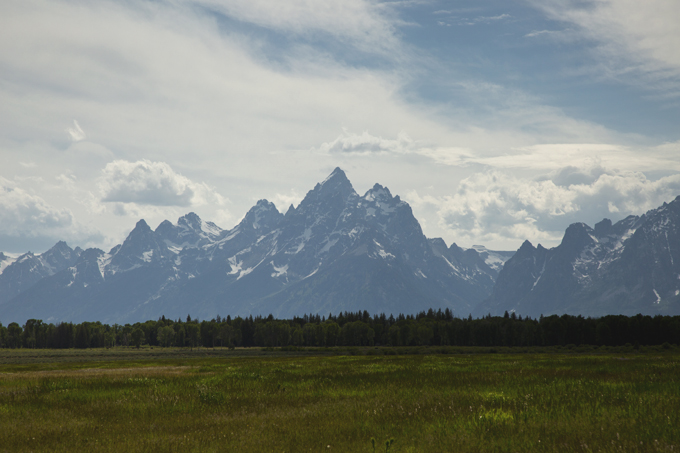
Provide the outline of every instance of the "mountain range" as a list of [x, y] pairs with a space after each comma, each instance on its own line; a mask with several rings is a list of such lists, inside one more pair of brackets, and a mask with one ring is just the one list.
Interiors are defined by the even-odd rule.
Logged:
[[98, 249], [72, 250], [63, 242], [41, 255], [26, 254], [6, 266], [0, 277], [0, 320], [37, 318], [52, 322], [92, 320], [107, 322], [130, 322], [167, 316], [211, 318], [219, 314], [243, 315], [256, 314], [284, 317], [313, 313], [367, 310], [372, 313], [413, 313], [431, 308], [448, 308], [460, 316], [466, 316], [490, 294], [502, 264], [513, 253], [459, 248], [455, 243], [448, 247], [442, 239], [426, 239], [409, 205], [378, 183], [360, 197], [342, 170], [337, 167], [328, 178], [309, 191], [297, 207], [291, 206], [284, 215], [270, 202], [261, 199], [232, 230], [224, 230], [190, 212], [175, 223], [164, 221], [153, 231], [143, 219], [139, 221], [123, 243], [106, 252]]
[[477, 306], [473, 313], [479, 316], [488, 313], [495, 314], [510, 311], [532, 316], [544, 314], [568, 314], [590, 316], [613, 314], [635, 315], [639, 313], [650, 315], [663, 314], [680, 315], [680, 196], [671, 202], [640, 216], [630, 216], [614, 224], [608, 219], [604, 219], [592, 228], [582, 222], [568, 226], [560, 246], [550, 249], [535, 247], [528, 241], [524, 242], [514, 256], [506, 262], [498, 277], [490, 298]]
[[491, 251], [480, 245], [467, 249], [425, 236], [409, 205], [379, 184], [359, 196], [342, 170], [337, 167], [328, 178], [309, 191], [297, 207], [291, 205], [284, 215], [268, 200], [259, 200], [233, 229], [224, 230], [190, 212], [175, 223], [165, 220], [153, 230], [141, 219], [123, 242], [109, 250], [71, 248], [62, 241], [40, 256], [29, 253], [13, 258], [0, 253], [0, 321], [36, 318], [50, 322], [69, 321], [136, 322], [163, 316], [211, 318], [217, 315], [269, 315], [284, 319], [310, 313], [321, 314], [366, 310], [372, 313], [413, 313], [430, 309], [451, 309], [456, 316], [500, 315], [507, 311], [534, 317], [564, 313], [597, 317], [608, 314], [680, 314], [680, 197], [641, 216], [630, 216], [614, 224], [606, 218], [593, 227], [580, 223], [569, 225], [560, 246], [549, 249], [526, 242], [515, 252]]

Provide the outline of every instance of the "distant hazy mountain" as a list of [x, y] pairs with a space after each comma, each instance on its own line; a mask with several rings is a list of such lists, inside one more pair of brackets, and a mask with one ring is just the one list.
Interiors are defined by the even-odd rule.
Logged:
[[72, 249], [64, 242], [60, 241], [54, 247], [40, 255], [35, 255], [30, 252], [24, 254], [15, 259], [0, 253], [0, 306], [44, 278], [55, 274], [75, 264], [82, 251], [80, 248]]
[[26, 255], [6, 267], [0, 278], [1, 292], [8, 295], [0, 300], [0, 321], [28, 319], [119, 322], [153, 319], [163, 315], [171, 317], [262, 314], [283, 317], [313, 313], [365, 310], [374, 313], [411, 313], [432, 308], [451, 308], [458, 316], [467, 316], [480, 301], [488, 298], [501, 266], [511, 253], [489, 251], [480, 246], [465, 250], [453, 244], [448, 248], [443, 239], [426, 239], [409, 205], [378, 184], [361, 196], [356, 193], [343, 171], [338, 168], [323, 182], [316, 185], [295, 209], [292, 205], [283, 216], [270, 201], [260, 200], [232, 230], [223, 230], [191, 213], [180, 218], [176, 225], [164, 220], [154, 231], [141, 219], [124, 242], [107, 252], [97, 249], [70, 251], [64, 242], [39, 257], [42, 263], [52, 262], [45, 256], [58, 247], [68, 257], [41, 273], [35, 273], [20, 289], [15, 282], [16, 270]]
[[614, 224], [606, 218], [592, 228], [582, 223], [569, 225], [560, 246], [550, 249], [535, 247], [527, 240], [501, 270], [490, 298], [478, 306], [474, 313], [478, 315], [497, 314], [513, 310], [520, 314], [534, 316], [542, 314], [581, 314], [585, 316], [600, 316], [608, 314], [680, 314], [680, 196], [673, 201], [640, 217], [631, 216]]

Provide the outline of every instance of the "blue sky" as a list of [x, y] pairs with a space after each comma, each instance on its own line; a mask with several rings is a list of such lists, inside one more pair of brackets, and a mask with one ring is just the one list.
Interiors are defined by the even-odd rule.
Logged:
[[591, 225], [605, 217], [615, 220], [651, 209], [680, 195], [680, 71], [680, 3], [674, 0], [377, 1], [369, 0], [156, 0], [152, 1], [6, 0], [0, 6], [0, 251], [43, 251], [62, 238], [72, 246], [109, 248], [122, 240], [140, 217], [154, 226], [192, 211], [224, 228], [232, 228], [258, 199], [267, 198], [283, 211], [340, 165], [361, 194], [378, 181], [410, 203], [426, 234], [467, 247], [479, 243], [495, 249], [515, 249], [526, 239], [554, 247], [569, 224], [581, 220]]

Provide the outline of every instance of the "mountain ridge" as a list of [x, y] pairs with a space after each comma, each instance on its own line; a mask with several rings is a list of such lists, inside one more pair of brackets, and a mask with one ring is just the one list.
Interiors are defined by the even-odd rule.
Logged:
[[165, 219], [153, 231], [144, 219], [139, 220], [122, 243], [108, 250], [71, 248], [62, 240], [40, 256], [29, 252], [17, 257], [0, 254], [0, 320], [38, 318], [46, 320], [124, 322], [170, 316], [214, 317], [218, 314], [294, 316], [303, 314], [366, 310], [376, 313], [413, 313], [431, 308], [451, 309], [457, 316], [515, 313], [536, 317], [553, 314], [600, 316], [611, 314], [680, 314], [680, 197], [642, 215], [629, 216], [615, 223], [606, 218], [592, 226], [579, 222], [569, 225], [560, 244], [549, 249], [526, 240], [516, 252], [491, 251], [478, 244], [467, 250], [438, 238], [427, 238], [408, 204], [378, 183], [359, 196], [341, 168], [336, 168], [325, 180], [315, 185], [298, 204], [281, 213], [270, 201], [259, 199], [236, 226], [226, 231], [190, 212], [173, 223]]
[[592, 228], [584, 223], [574, 223], [567, 228], [561, 244], [550, 249], [535, 247], [527, 240], [505, 264], [499, 275], [491, 296], [477, 307], [473, 314], [481, 316], [487, 313], [496, 314], [511, 311], [532, 316], [555, 314], [566, 314], [590, 316], [602, 316], [608, 314], [680, 314], [680, 197], [640, 216], [629, 216], [614, 224], [608, 219], [604, 219]]
[[490, 293], [499, 268], [489, 266], [476, 250], [446, 245], [443, 240], [426, 238], [409, 205], [377, 183], [363, 195], [357, 194], [343, 170], [336, 168], [325, 180], [315, 185], [297, 206], [282, 214], [268, 200], [259, 200], [233, 229], [224, 230], [192, 213], [180, 217], [176, 224], [163, 220], [154, 231], [142, 218], [124, 241], [107, 252], [97, 249], [87, 249], [69, 266], [43, 278], [8, 301], [0, 301], [0, 318], [38, 317], [49, 320], [95, 320], [121, 322], [168, 316], [186, 316], [213, 317], [219, 314], [243, 315], [272, 313], [280, 317], [316, 313], [361, 310], [392, 313], [449, 308], [464, 317]]

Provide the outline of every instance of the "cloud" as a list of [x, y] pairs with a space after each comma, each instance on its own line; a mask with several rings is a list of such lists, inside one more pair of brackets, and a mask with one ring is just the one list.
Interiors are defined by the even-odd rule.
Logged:
[[551, 30], [536, 30], [538, 31], [533, 31], [529, 33], [524, 35], [524, 37], [530, 38], [539, 36], [544, 35], [550, 35], [561, 34], [565, 33], [563, 31]]
[[[542, 172], [551, 171], [561, 171], [566, 179], [574, 161], [595, 171], [602, 166], [627, 171], [680, 171], [680, 161], [676, 158], [680, 151], [680, 142], [671, 142], [651, 147], [638, 146], [634, 147], [605, 143], [576, 143], [542, 144], [505, 149], [503, 153], [498, 155], [489, 155], [465, 146], [440, 146], [426, 140], [415, 140], [401, 130], [394, 139], [373, 135], [366, 131], [360, 134], [351, 132], [345, 129], [343, 133], [330, 142], [325, 142], [317, 148], [320, 152], [332, 155], [383, 156], [391, 154], [423, 156], [437, 163], [449, 166], [468, 167], [475, 165], [498, 169], [530, 170]], [[490, 133], [484, 129], [470, 133], [479, 136]], [[579, 122], [566, 122], [579, 130]], [[508, 135], [510, 140], [517, 140], [517, 136]], [[640, 159], [640, 154], [644, 154], [645, 159]]]
[[597, 165], [588, 169], [584, 169], [573, 166], [568, 166], [561, 169], [554, 173], [550, 179], [556, 185], [560, 187], [568, 187], [574, 185], [591, 185], [597, 181], [601, 176], [607, 173], [603, 167]]
[[680, 195], [680, 175], [667, 176], [654, 181], [649, 180], [643, 173], [614, 171], [595, 166], [590, 168], [566, 167], [535, 180], [521, 179], [497, 170], [475, 174], [463, 180], [454, 195], [441, 197], [429, 196], [420, 196], [415, 192], [409, 193], [406, 199], [415, 206], [424, 205], [436, 206], [441, 227], [449, 230], [454, 237], [464, 241], [481, 240], [491, 244], [510, 244], [527, 239], [535, 243], [542, 241], [549, 246], [558, 244], [561, 239], [566, 225], [576, 222], [585, 222], [592, 225], [607, 215], [616, 221], [628, 215], [639, 215]]
[[79, 124], [75, 119], [73, 122], [74, 123], [74, 127], [70, 128], [67, 129], [68, 134], [69, 132], [70, 137], [73, 142], [78, 142], [83, 140], [87, 137], [85, 133], [82, 129]]
[[[471, 26], [479, 24], [490, 24], [499, 21], [511, 18], [512, 16], [509, 14], [505, 13], [500, 15], [490, 16], [479, 16], [471, 18], [462, 18], [452, 17], [448, 19], [453, 21], [459, 25], [466, 25]], [[434, 14], [440, 14], [447, 13], [446, 11], [439, 11]], [[451, 26], [447, 23], [438, 22], [439, 25], [444, 25]]]
[[57, 209], [50, 206], [39, 196], [32, 195], [5, 178], [0, 177], [0, 233], [8, 235], [38, 235], [43, 234], [48, 230], [68, 228], [74, 224], [71, 212], [67, 209]]
[[332, 154], [357, 155], [369, 156], [393, 154], [423, 156], [436, 162], [448, 165], [466, 165], [468, 160], [474, 160], [473, 152], [469, 148], [435, 146], [425, 141], [415, 140], [403, 131], [397, 134], [395, 140], [372, 135], [366, 131], [361, 134], [351, 133], [346, 130], [333, 141], [324, 143], [319, 148], [320, 152]]
[[76, 222], [70, 209], [53, 207], [41, 197], [30, 193], [19, 186], [13, 181], [0, 177], [0, 250], [22, 253], [32, 244], [31, 248], [35, 253], [51, 246], [59, 240], [66, 240], [83, 245], [90, 242], [103, 240], [101, 234]]
[[[6, 175], [43, 177], [44, 184], [23, 183], [52, 206], [68, 206], [74, 218], [88, 218], [104, 232], [127, 231], [131, 216], [144, 216], [149, 223], [184, 214], [189, 205], [207, 220], [219, 214], [219, 193], [239, 195], [229, 207], [237, 215], [246, 212], [256, 194], [286, 205], [326, 176], [320, 169], [340, 165], [350, 172], [356, 187], [382, 182], [397, 194], [436, 185], [435, 201], [455, 191], [459, 180], [478, 170], [502, 170], [531, 177], [556, 171], [598, 154], [605, 169], [620, 159], [622, 170], [655, 171], [678, 168], [678, 143], [651, 151], [619, 146], [631, 140], [588, 121], [579, 121], [520, 90], [489, 83], [477, 69], [467, 73], [466, 62], [431, 61], [425, 48], [418, 55], [409, 44], [422, 44], [407, 33], [401, 34], [396, 2], [365, 1], [265, 0], [124, 2], [104, 0], [93, 2], [27, 0], [0, 3], [0, 64], [3, 68], [0, 92], [0, 150]], [[479, 11], [459, 11], [455, 14], [493, 21], [508, 19]], [[587, 177], [567, 171], [554, 181], [572, 182]], [[428, 85], [427, 99], [420, 98], [413, 85]], [[53, 179], [59, 174], [77, 176], [77, 180]], [[85, 130], [73, 118], [86, 119]], [[431, 216], [428, 225], [436, 225], [438, 216]], [[36, 162], [35, 169], [18, 162]], [[596, 144], [581, 149], [576, 143]], [[449, 18], [439, 14], [429, 20]]]
[[334, 153], [369, 154], [374, 153], [402, 153], [409, 152], [415, 145], [414, 141], [403, 132], [398, 135], [397, 139], [385, 139], [381, 137], [372, 135], [365, 131], [361, 134], [350, 133], [346, 130], [332, 142], [323, 143], [318, 149], [323, 152]]
[[626, 171], [680, 171], [680, 162], [677, 157], [680, 152], [680, 141], [650, 147], [638, 146], [628, 146], [604, 143], [580, 143], [542, 144], [523, 147], [517, 147], [501, 155], [487, 157], [475, 155], [465, 159], [469, 163], [476, 163], [495, 168], [514, 169], [527, 169], [547, 171], [557, 171], [568, 167], [575, 162], [590, 166], [601, 165]]
[[507, 14], [504, 13], [499, 15], [482, 17], [478, 18], [479, 21], [484, 21], [489, 22], [501, 20], [506, 19], [511, 17], [511, 15]]
[[643, 76], [643, 80], [637, 80], [648, 86], [653, 81], [653, 88], [664, 91], [669, 96], [680, 96], [680, 29], [677, 25], [680, 14], [680, 3], [675, 0], [648, 0], [643, 2], [635, 0], [532, 0], [535, 6], [545, 12], [551, 19], [572, 24], [584, 38], [596, 41], [600, 67], [608, 75], [635, 81], [636, 77]]
[[288, 0], [284, 2], [277, 0], [232, 0], [227, 2], [212, 0], [197, 0], [189, 3], [198, 4], [233, 18], [271, 29], [301, 36], [328, 35], [337, 40], [349, 43], [363, 51], [371, 53], [384, 53], [400, 48], [399, 40], [396, 36], [396, 16], [390, 4], [364, 0], [324, 0], [320, 1], [300, 0]]
[[[116, 160], [106, 165], [103, 170], [99, 185], [103, 202], [133, 203], [141, 205], [162, 206], [178, 206], [183, 207], [198, 206], [211, 202], [221, 205], [225, 202], [224, 198], [204, 183], [196, 183], [176, 172], [166, 163], [143, 160], [132, 162], [121, 160]], [[127, 210], [118, 203], [113, 210], [116, 215], [127, 215]]]

